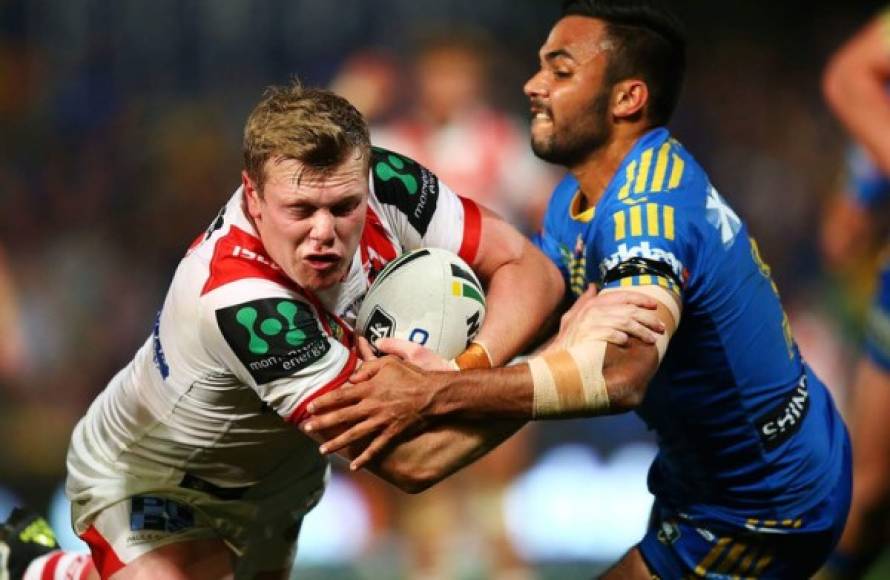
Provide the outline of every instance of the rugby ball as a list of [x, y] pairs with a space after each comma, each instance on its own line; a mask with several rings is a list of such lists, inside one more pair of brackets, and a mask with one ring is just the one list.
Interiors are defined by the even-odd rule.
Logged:
[[483, 288], [473, 271], [460, 257], [446, 250], [435, 248], [424, 248], [403, 254], [388, 264], [379, 274], [369, 289], [360, 308], [356, 324], [357, 331], [371, 342], [384, 337], [394, 337], [404, 339], [423, 345], [445, 358], [451, 359], [463, 352], [480, 328], [485, 316], [486, 308]]

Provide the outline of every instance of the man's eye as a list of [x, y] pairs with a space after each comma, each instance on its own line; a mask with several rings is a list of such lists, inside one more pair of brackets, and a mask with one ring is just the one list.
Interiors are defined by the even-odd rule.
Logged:
[[571, 71], [561, 70], [554, 70], [554, 76], [558, 78], [567, 78], [573, 75]]
[[351, 201], [338, 204], [332, 207], [332, 213], [337, 216], [344, 216], [348, 215], [358, 207], [359, 202], [355, 201]]
[[300, 219], [308, 217], [312, 214], [313, 209], [305, 206], [290, 206], [288, 209], [289, 214], [296, 218]]

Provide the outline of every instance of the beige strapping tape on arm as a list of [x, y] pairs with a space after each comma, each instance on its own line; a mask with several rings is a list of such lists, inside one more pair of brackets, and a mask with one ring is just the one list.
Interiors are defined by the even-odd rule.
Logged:
[[529, 359], [528, 364], [532, 375], [534, 391], [533, 406], [533, 418], [555, 417], [573, 412], [586, 411], [603, 411], [609, 408], [609, 400], [602, 369], [607, 342], [596, 340], [541, 356]]

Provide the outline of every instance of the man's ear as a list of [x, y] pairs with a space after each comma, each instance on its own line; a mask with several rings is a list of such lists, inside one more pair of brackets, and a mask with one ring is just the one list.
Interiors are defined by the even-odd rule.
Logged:
[[246, 170], [242, 170], [241, 177], [244, 197], [248, 213], [254, 220], [258, 219], [260, 215], [260, 194], [251, 178], [249, 176]]
[[613, 98], [612, 115], [618, 118], [627, 118], [642, 115], [648, 102], [648, 88], [645, 82], [639, 79], [629, 79], [617, 83], [613, 89]]

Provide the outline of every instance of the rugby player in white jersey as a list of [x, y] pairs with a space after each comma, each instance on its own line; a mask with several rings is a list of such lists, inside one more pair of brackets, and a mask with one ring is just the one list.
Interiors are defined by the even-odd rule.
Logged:
[[[502, 365], [535, 335], [563, 295], [563, 281], [554, 266], [512, 227], [472, 202], [458, 197], [425, 168], [393, 152], [371, 148], [364, 119], [348, 102], [332, 93], [294, 85], [269, 89], [245, 126], [243, 183], [181, 261], [147, 342], [101, 393], [74, 430], [69, 451], [67, 487], [75, 530], [90, 546], [95, 566], [101, 578], [287, 578], [303, 515], [319, 501], [329, 469], [315, 442], [298, 429], [311, 399], [344, 384], [357, 365], [357, 345], [351, 329], [358, 306], [375, 274], [399, 253], [429, 245], [459, 253], [476, 271], [487, 287], [489, 312], [475, 342], [456, 360], [459, 367]], [[420, 491], [480, 456], [513, 432], [515, 423], [485, 425], [443, 424], [412, 440], [395, 445], [369, 469], [407, 492]], [[600, 332], [618, 342], [632, 335], [654, 343], [654, 303], [629, 295], [598, 307], [609, 313]], [[389, 347], [419, 364], [440, 360], [420, 349], [391, 343]], [[48, 577], [31, 565], [31, 577]]]

